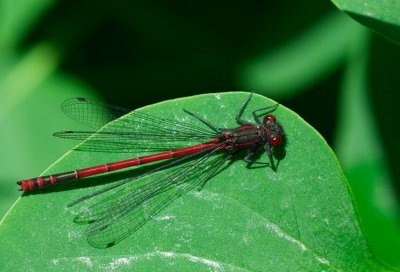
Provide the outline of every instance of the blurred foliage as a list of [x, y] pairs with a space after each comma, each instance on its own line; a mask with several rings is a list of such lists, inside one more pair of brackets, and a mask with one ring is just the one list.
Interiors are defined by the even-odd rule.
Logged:
[[[399, 48], [395, 44], [359, 25], [328, 1], [252, 1], [244, 3], [168, 1], [120, 1], [112, 3], [103, 1], [87, 1], [83, 2], [31, 0], [18, 1], [2, 0], [0, 12], [0, 120], [2, 151], [0, 185], [0, 214], [4, 214], [18, 194], [15, 190], [14, 180], [38, 174], [75, 143], [52, 139], [50, 132], [78, 127], [60, 113], [59, 106], [63, 99], [73, 96], [102, 97], [111, 103], [133, 108], [172, 98], [208, 92], [241, 90], [253, 90], [275, 99], [297, 112], [320, 132], [335, 149], [345, 173], [348, 177], [371, 248], [379, 258], [390, 264], [400, 266], [400, 230], [399, 221], [400, 169], [397, 156], [400, 149], [397, 106], [399, 100], [398, 79]], [[349, 1], [334, 1], [339, 8], [366, 26], [397, 42], [399, 25], [395, 1], [385, 1], [385, 5], [361, 5], [369, 1]], [[304, 138], [304, 149], [308, 143]]]

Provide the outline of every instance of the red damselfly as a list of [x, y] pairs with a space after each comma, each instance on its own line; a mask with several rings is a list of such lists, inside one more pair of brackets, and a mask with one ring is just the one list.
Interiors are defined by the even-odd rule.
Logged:
[[[240, 118], [251, 99], [251, 94], [236, 115], [236, 121], [240, 126], [236, 128], [219, 128], [195, 113], [185, 110], [185, 112], [206, 125], [208, 130], [188, 123], [172, 120], [122, 108], [84, 98], [73, 98], [65, 101], [62, 106], [63, 112], [70, 117], [98, 131], [64, 131], [54, 133], [58, 137], [86, 141], [77, 148], [93, 151], [116, 151], [120, 150], [131, 151], [146, 150], [152, 154], [56, 174], [18, 181], [20, 191], [29, 191], [41, 189], [69, 181], [144, 164], [166, 160], [164, 164], [159, 164], [139, 175], [121, 180], [81, 198], [67, 205], [71, 206], [84, 201], [92, 202], [75, 217], [74, 222], [81, 224], [89, 224], [86, 233], [88, 241], [93, 246], [102, 248], [111, 246], [133, 233], [164, 208], [185, 193], [196, 188], [200, 190], [210, 178], [216, 174], [228, 160], [242, 155], [246, 163], [266, 164], [276, 171], [273, 156], [274, 149], [283, 141], [283, 129], [271, 113], [278, 105], [274, 105], [252, 111], [254, 122]], [[269, 159], [269, 163], [253, 162], [253, 155], [263, 147]], [[187, 142], [198, 141], [195, 145], [184, 146]], [[262, 111], [266, 112], [260, 120], [258, 113]]]

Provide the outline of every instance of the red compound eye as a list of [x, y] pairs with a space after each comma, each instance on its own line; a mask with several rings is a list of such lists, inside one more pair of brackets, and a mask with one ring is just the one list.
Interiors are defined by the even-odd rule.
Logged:
[[270, 138], [269, 144], [272, 146], [276, 146], [280, 144], [281, 140], [281, 136], [279, 135], [277, 135], [277, 136], [271, 139]]
[[265, 122], [269, 119], [273, 121], [276, 121], [276, 117], [274, 115], [270, 114], [265, 114], [263, 120], [264, 118], [264, 122]]

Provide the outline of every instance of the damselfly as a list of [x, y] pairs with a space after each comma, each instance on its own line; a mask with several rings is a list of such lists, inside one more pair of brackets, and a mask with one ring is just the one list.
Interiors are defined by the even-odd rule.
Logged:
[[[269, 163], [264, 163], [276, 170], [273, 155], [274, 150], [283, 140], [284, 131], [274, 115], [266, 112], [260, 120], [258, 113], [262, 111], [272, 112], [278, 105], [269, 106], [251, 112], [255, 121], [248, 121], [240, 118], [253, 95], [250, 95], [238, 112], [235, 119], [240, 126], [236, 128], [219, 128], [195, 113], [185, 110], [185, 112], [206, 125], [208, 130], [188, 123], [155, 116], [114, 106], [84, 98], [72, 98], [63, 103], [62, 110], [68, 116], [98, 131], [68, 131], [58, 132], [53, 135], [64, 138], [82, 140], [89, 138], [80, 148], [92, 151], [114, 151], [122, 149], [132, 151], [145, 150], [154, 152], [152, 154], [56, 174], [18, 181], [21, 191], [29, 191], [41, 189], [65, 182], [139, 165], [160, 161], [167, 161], [139, 175], [121, 180], [70, 203], [68, 207], [90, 199], [93, 203], [81, 211], [73, 221], [80, 224], [89, 224], [86, 234], [91, 245], [102, 248], [114, 245], [137, 230], [155, 215], [179, 197], [196, 187], [199, 191], [211, 177], [218, 173], [225, 162], [242, 155], [247, 163], [262, 163], [252, 161], [256, 152], [263, 148], [269, 158]], [[182, 147], [185, 143], [197, 140], [198, 144]]]

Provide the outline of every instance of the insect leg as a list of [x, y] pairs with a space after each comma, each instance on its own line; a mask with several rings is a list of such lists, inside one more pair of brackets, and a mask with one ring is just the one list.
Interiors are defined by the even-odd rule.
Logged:
[[206, 120], [202, 117], [197, 114], [185, 109], [183, 109], [185, 112], [199, 120], [206, 125], [212, 129], [217, 132], [221, 132], [225, 129], [222, 128], [219, 128], [217, 127], [207, 120]]
[[221, 168], [225, 162], [233, 158], [237, 153], [237, 152], [230, 154], [224, 158], [224, 159], [219, 162], [215, 169], [211, 172], [209, 176], [205, 179], [204, 180], [197, 189], [199, 191], [201, 191], [209, 179], [215, 175]]
[[276, 167], [273, 159], [271, 148], [269, 144], [267, 142], [264, 146], [264, 148], [270, 160], [270, 165], [272, 170], [275, 171], [276, 171]]
[[247, 106], [252, 97], [253, 93], [251, 93], [249, 97], [245, 102], [241, 108], [236, 116], [235, 120], [236, 120], [238, 124], [243, 125], [254, 125], [254, 123], [250, 121], [246, 120], [240, 118], [242, 114]]
[[256, 113], [260, 111], [267, 110], [271, 111], [275, 110], [278, 106], [279, 105], [277, 102], [277, 104], [263, 108], [261, 108], [252, 112], [254, 118], [257, 123], [257, 124], [262, 125], [262, 123]]
[[249, 149], [247, 154], [246, 155], [243, 159], [248, 165], [249, 166], [251, 166], [253, 164], [264, 165], [269, 166], [270, 164], [266, 162], [260, 162], [254, 161], [254, 159], [253, 158], [256, 153], [259, 146], [260, 145], [255, 145], [255, 146]]

